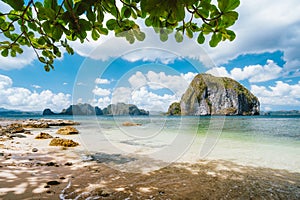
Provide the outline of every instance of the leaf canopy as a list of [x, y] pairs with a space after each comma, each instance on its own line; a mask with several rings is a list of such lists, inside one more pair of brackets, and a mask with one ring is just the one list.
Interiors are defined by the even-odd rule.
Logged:
[[136, 41], [143, 41], [147, 35], [141, 31], [139, 23], [142, 22], [148, 27], [152, 27], [159, 36], [161, 41], [167, 41], [170, 34], [174, 33], [175, 40], [181, 43], [186, 35], [188, 39], [197, 36], [196, 40], [199, 44], [203, 44], [209, 38], [209, 45], [213, 47], [217, 46], [219, 42], [226, 40], [233, 41], [236, 36], [234, 32], [228, 29], [235, 23], [238, 18], [238, 14], [235, 10], [240, 4], [240, 0], [217, 0], [216, 4], [209, 0], [111, 0], [44, 0], [43, 2], [31, 0], [25, 2], [24, 0], [0, 0], [11, 7], [10, 11], [6, 13], [0, 13], [0, 32], [2, 41], [0, 41], [0, 49], [1, 55], [5, 57], [10, 56], [14, 57], [22, 53], [24, 46], [33, 48], [39, 61], [44, 64], [45, 71], [48, 71], [54, 68], [53, 64], [55, 59], [62, 56], [59, 47], [63, 47], [70, 55], [75, 52], [69, 44], [72, 41], [78, 40], [82, 43], [86, 41], [89, 34], [93, 40], [98, 40], [102, 35], [106, 35], [110, 32], [114, 32], [116, 37], [124, 37], [130, 44]]

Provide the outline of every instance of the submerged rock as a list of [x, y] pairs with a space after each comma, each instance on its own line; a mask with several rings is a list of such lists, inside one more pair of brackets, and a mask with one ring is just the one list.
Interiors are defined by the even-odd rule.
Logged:
[[123, 122], [122, 125], [125, 126], [140, 126], [143, 124], [131, 122], [126, 121], [128, 122]]
[[57, 138], [53, 138], [50, 143], [49, 145], [52, 146], [56, 146], [71, 147], [75, 147], [79, 145], [79, 143], [72, 141], [74, 140], [67, 139]]
[[79, 132], [77, 129], [71, 126], [65, 126], [67, 127], [62, 127], [56, 132], [57, 134], [66, 135], [78, 134]]
[[42, 132], [36, 136], [35, 139], [49, 139], [54, 137], [52, 136], [51, 135], [47, 133]]
[[183, 95], [179, 103], [174, 103], [169, 107], [168, 114], [171, 115], [258, 115], [260, 111], [260, 104], [257, 97], [252, 94], [252, 93], [239, 83], [231, 78], [221, 77], [217, 77], [207, 74], [198, 74], [192, 81], [186, 91]]

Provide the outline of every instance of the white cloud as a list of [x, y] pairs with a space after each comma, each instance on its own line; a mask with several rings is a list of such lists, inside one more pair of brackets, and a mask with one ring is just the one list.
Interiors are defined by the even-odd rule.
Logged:
[[213, 60], [218, 64], [224, 63], [231, 59], [235, 58], [239, 55], [244, 55], [248, 53], [256, 53], [273, 52], [279, 50], [283, 51], [284, 55], [284, 60], [288, 62], [284, 65], [284, 71], [294, 70], [300, 67], [300, 60], [298, 51], [300, 47], [300, 5], [298, 0], [281, 1], [279, 0], [243, 0], [238, 10], [239, 14], [239, 18], [236, 24], [231, 28], [237, 33], [237, 38], [232, 42], [228, 42], [222, 43], [217, 47], [213, 49], [211, 48], [207, 48], [208, 53]]
[[159, 72], [157, 73], [153, 71], [148, 71], [147, 73], [143, 74], [142, 72], [138, 71], [133, 75], [129, 78], [129, 82], [131, 85], [133, 89], [137, 89], [143, 86], [148, 86], [152, 89], [155, 90], [164, 88], [169, 90], [176, 95], [180, 97], [184, 92], [188, 86], [191, 81], [197, 74], [195, 73], [190, 72], [186, 74], [172, 75], [168, 75], [164, 72]]
[[142, 87], [132, 92], [132, 98], [133, 104], [139, 105], [140, 107], [150, 111], [167, 111], [167, 110], [169, 106], [172, 102], [178, 101], [178, 97], [175, 95], [164, 94], [162, 95], [157, 94], [150, 91], [145, 87]]
[[97, 86], [92, 90], [94, 91], [92, 91], [94, 95], [99, 96], [107, 96], [111, 94], [110, 90], [108, 89], [104, 89]]
[[97, 106], [103, 109], [103, 108], [108, 106], [108, 105], [112, 103], [111, 100], [111, 98], [107, 96], [99, 98], [96, 100], [93, 101], [95, 102], [91, 103], [95, 106]]
[[62, 93], [54, 93], [49, 90], [44, 90], [39, 93], [30, 90], [26, 88], [17, 87], [13, 87], [13, 83], [12, 79], [4, 75], [0, 75], [0, 103], [1, 107], [4, 107], [8, 109], [14, 109], [30, 111], [41, 111], [46, 108], [50, 108], [55, 111], [59, 111], [66, 107], [70, 104], [70, 95]]
[[64, 82], [63, 85], [68, 85], [68, 83]]
[[32, 87], [36, 89], [40, 89], [42, 87], [38, 85], [32, 85]]
[[[182, 95], [185, 91], [191, 81], [196, 75], [196, 73], [191, 73], [191, 72], [184, 74], [172, 75], [168, 75], [164, 72], [157, 72], [149, 71], [145, 73], [138, 71], [129, 77], [128, 81], [131, 87], [126, 86], [119, 86], [113, 91], [111, 99], [107, 96], [102, 98], [96, 99], [95, 102], [100, 106], [106, 103], [116, 103], [121, 102], [128, 103], [132, 103], [142, 108], [153, 111], [166, 111], [171, 103], [175, 101], [179, 101]], [[160, 91], [158, 92], [156, 91], [160, 89], [167, 89], [168, 93]]]
[[85, 83], [81, 82], [77, 82], [76, 85], [79, 86], [85, 86]]
[[95, 84], [110, 84], [111, 82], [111, 81], [107, 79], [97, 78], [96, 77]]
[[143, 42], [137, 41], [133, 44], [128, 43], [125, 38], [120, 38], [116, 37], [112, 34], [97, 41], [92, 40], [83, 44], [78, 42], [72, 43], [75, 51], [80, 55], [94, 59], [99, 60], [107, 61], [111, 58], [117, 58], [121, 57], [126, 60], [132, 62], [139, 60], [157, 62], [155, 61], [159, 61], [164, 64], [172, 63], [176, 59], [180, 59], [184, 57], [192, 58], [205, 62], [207, 67], [213, 66], [213, 64], [202, 47], [195, 40], [186, 39], [181, 43], [177, 43], [174, 38], [174, 35], [171, 34], [168, 41], [164, 42], [160, 42], [159, 35], [154, 32], [152, 28], [143, 28], [143, 24], [140, 29], [146, 33], [146, 38]]
[[220, 67], [211, 69], [206, 72], [207, 73], [217, 76], [225, 77], [229, 77], [234, 79], [238, 81], [248, 79], [250, 83], [251, 81], [252, 83], [259, 82], [263, 82], [276, 79], [282, 76], [283, 68], [279, 67], [275, 62], [271, 60], [267, 60], [267, 63], [264, 65], [255, 65], [245, 66], [243, 69], [239, 68], [233, 68], [229, 73], [224, 67]]
[[281, 81], [277, 81], [275, 86], [270, 86], [268, 87], [255, 85], [251, 85], [251, 92], [258, 97], [260, 101], [262, 106], [266, 107], [266, 108], [274, 106], [300, 106], [300, 81], [296, 84], [289, 84]]

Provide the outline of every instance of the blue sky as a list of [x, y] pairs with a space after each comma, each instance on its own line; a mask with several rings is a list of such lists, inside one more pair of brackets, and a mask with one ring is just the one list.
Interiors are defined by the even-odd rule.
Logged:
[[224, 42], [216, 48], [210, 48], [207, 44], [199, 45], [193, 40], [185, 38], [183, 43], [177, 44], [172, 37], [165, 43], [160, 42], [158, 37], [151, 29], [143, 28], [147, 35], [145, 42], [137, 42], [133, 45], [129, 45], [124, 39], [116, 38], [110, 35], [95, 42], [91, 40], [83, 44], [76, 42], [71, 44], [75, 51], [75, 56], [64, 54], [62, 59], [55, 61], [55, 70], [48, 73], [44, 71], [43, 65], [38, 62], [32, 50], [26, 49], [23, 55], [13, 58], [0, 58], [0, 107], [11, 109], [34, 111], [42, 110], [47, 107], [57, 111], [67, 107], [70, 103], [87, 102], [102, 107], [112, 103], [122, 101], [128, 103], [133, 103], [148, 110], [159, 110], [166, 111], [171, 102], [178, 101], [192, 79], [198, 73], [210, 73], [214, 75], [231, 77], [240, 82], [259, 98], [261, 105], [261, 110], [283, 110], [300, 109], [300, 56], [299, 52], [300, 44], [300, 6], [297, 0], [290, 0], [286, 2], [275, 0], [242, 0], [241, 5], [238, 10], [240, 14], [239, 20], [232, 28], [238, 36], [234, 42]]

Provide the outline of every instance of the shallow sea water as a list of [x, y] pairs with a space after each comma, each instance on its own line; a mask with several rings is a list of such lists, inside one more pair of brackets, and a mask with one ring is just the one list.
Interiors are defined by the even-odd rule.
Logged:
[[[74, 120], [82, 122], [78, 128], [81, 132], [80, 137], [86, 151], [87, 155], [99, 154], [104, 155], [114, 154], [114, 156], [119, 156], [121, 160], [127, 158], [131, 161], [127, 166], [123, 163], [122, 168], [130, 167], [139, 168], [153, 168], [175, 162], [187, 162], [192, 163], [202, 160], [223, 160], [235, 162], [237, 164], [278, 169], [284, 169], [293, 172], [300, 172], [300, 138], [299, 117], [279, 117], [263, 116], [245, 117], [241, 116], [229, 117], [178, 117], [156, 116], [110, 117], [89, 117], [75, 116]], [[143, 124], [140, 126], [134, 126], [126, 127], [121, 124], [128, 121]], [[121, 164], [116, 160], [110, 160], [109, 164], [115, 166]]]

